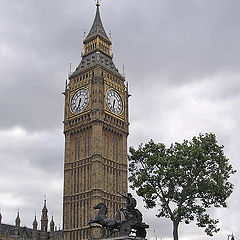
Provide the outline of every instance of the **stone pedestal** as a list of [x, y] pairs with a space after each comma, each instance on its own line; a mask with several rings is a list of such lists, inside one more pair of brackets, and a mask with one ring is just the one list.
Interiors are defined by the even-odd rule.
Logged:
[[95, 240], [146, 240], [146, 238], [143, 238], [131, 236], [121, 236], [119, 237], [114, 237], [108, 238], [94, 239]]

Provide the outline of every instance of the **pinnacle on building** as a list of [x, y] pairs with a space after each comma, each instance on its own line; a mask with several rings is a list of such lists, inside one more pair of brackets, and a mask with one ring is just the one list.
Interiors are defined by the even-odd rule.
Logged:
[[111, 51], [111, 46], [112, 44], [104, 29], [101, 19], [100, 14], [100, 5], [101, 4], [97, 3], [97, 8], [95, 18], [92, 26], [90, 31], [87, 36], [83, 41], [84, 47], [82, 55], [82, 59], [79, 65], [76, 69], [74, 73], [70, 76], [70, 79], [74, 78], [86, 69], [97, 65], [101, 65], [103, 67], [116, 74], [121, 78], [122, 78], [121, 74], [119, 74], [118, 70], [115, 66], [113, 62], [113, 57]]
[[44, 233], [47, 233], [48, 229], [48, 210], [46, 204], [46, 198], [44, 201], [44, 205], [42, 210], [41, 221], [41, 227], [42, 235], [42, 239], [45, 239], [47, 234]]
[[15, 235], [19, 235], [20, 225], [21, 220], [19, 214], [19, 210], [17, 213], [17, 216], [15, 220]]

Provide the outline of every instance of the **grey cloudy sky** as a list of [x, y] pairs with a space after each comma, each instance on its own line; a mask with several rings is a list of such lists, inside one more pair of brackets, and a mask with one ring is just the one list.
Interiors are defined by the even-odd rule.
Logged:
[[[211, 210], [212, 215], [219, 218], [221, 231], [210, 239], [217, 240], [225, 240], [232, 232], [240, 239], [239, 221], [240, 189], [240, 163], [239, 159], [240, 133], [239, 123], [240, 119], [239, 107], [240, 101], [240, 0], [149, 0], [145, 1], [133, 0], [103, 0], [101, 8], [101, 15], [106, 32], [112, 32], [114, 60], [121, 72], [124, 64], [131, 95], [130, 102], [130, 127], [129, 146], [136, 146], [151, 139], [167, 144], [189, 138], [200, 133], [211, 132], [215, 133], [220, 144], [225, 145], [225, 152], [233, 165], [238, 171], [232, 179], [235, 185], [235, 190], [228, 202], [230, 206], [226, 209]], [[54, 214], [56, 225], [62, 222], [62, 188], [64, 140], [63, 132], [63, 91], [70, 61], [75, 68], [79, 64], [84, 31], [89, 31], [95, 15], [94, 0], [51, 1], [15, 0], [0, 0], [0, 163], [0, 206], [3, 217], [3, 222], [13, 224], [18, 207], [22, 221], [22, 225], [31, 226], [35, 210], [39, 221], [44, 194], [47, 194], [49, 214]], [[155, 237], [154, 231], [159, 238], [171, 239], [171, 223], [167, 220], [154, 218], [154, 213], [143, 210], [141, 203], [140, 208], [145, 212], [145, 221], [151, 225], [149, 236]], [[180, 225], [180, 236], [182, 240], [195, 240], [209, 239], [203, 230], [192, 224], [187, 226]]]

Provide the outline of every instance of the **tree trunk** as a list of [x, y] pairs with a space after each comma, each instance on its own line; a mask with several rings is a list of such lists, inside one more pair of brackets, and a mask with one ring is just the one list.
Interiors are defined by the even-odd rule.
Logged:
[[178, 230], [179, 222], [173, 222], [173, 236], [174, 240], [178, 240]]

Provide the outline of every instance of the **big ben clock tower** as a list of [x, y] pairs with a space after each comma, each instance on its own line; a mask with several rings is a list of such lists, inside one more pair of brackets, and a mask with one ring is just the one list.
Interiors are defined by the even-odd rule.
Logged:
[[70, 76], [69, 81], [64, 94], [65, 98], [64, 130], [65, 138], [64, 181], [63, 214], [63, 223], [64, 239], [69, 240], [74, 240], [87, 239], [91, 236], [92, 232], [88, 224], [89, 220], [94, 217], [95, 213], [93, 207], [100, 202], [104, 202], [109, 208], [109, 217], [113, 217], [114, 211], [124, 206], [124, 200], [116, 192], [126, 193], [128, 188], [127, 181], [127, 152], [128, 120], [128, 93], [125, 83], [125, 79], [118, 71], [113, 62], [111, 51], [111, 42], [106, 33], [103, 27], [99, 11], [100, 5], [97, 3], [96, 15], [91, 29], [84, 41], [84, 50], [80, 64]]

